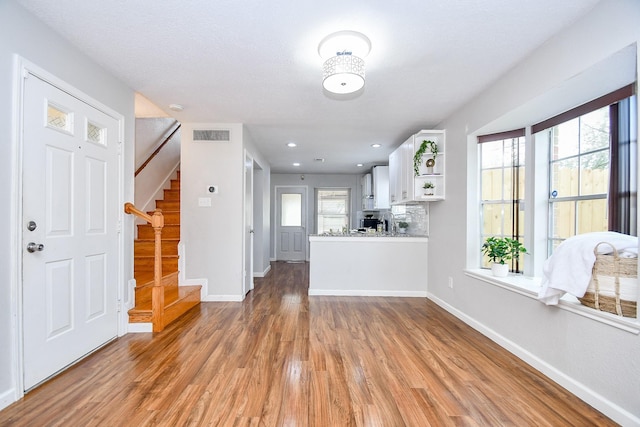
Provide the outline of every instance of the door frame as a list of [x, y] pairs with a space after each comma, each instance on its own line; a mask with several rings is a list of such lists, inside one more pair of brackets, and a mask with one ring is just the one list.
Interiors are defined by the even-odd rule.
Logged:
[[[244, 150], [243, 187], [243, 239], [242, 248], [243, 252], [242, 261], [243, 268], [242, 289], [242, 295], [241, 299], [244, 299], [249, 291], [253, 290], [254, 286], [253, 275], [253, 268], [254, 236], [252, 235], [255, 229], [254, 218], [254, 185], [253, 181], [254, 167], [254, 159], [246, 149]], [[251, 215], [251, 231], [248, 232], [247, 215]], [[250, 248], [246, 248], [248, 239], [251, 240], [249, 244]], [[246, 206], [248, 198], [250, 201], [250, 206]], [[249, 263], [249, 267], [247, 272], [247, 263]], [[249, 277], [250, 284], [246, 282]], [[250, 195], [246, 194], [249, 190]], [[246, 235], [252, 233], [248, 236]]]
[[305, 206], [305, 213], [306, 217], [304, 218], [305, 226], [305, 261], [309, 261], [309, 185], [275, 185], [273, 192], [274, 211], [273, 226], [273, 250], [274, 258], [277, 259], [278, 239], [278, 232], [280, 227], [279, 214], [279, 209], [280, 203], [277, 196], [279, 189], [296, 188], [305, 188], [305, 196], [303, 202]]
[[[22, 57], [14, 53], [14, 80], [12, 100], [13, 121], [11, 142], [12, 146], [12, 181], [10, 187], [12, 191], [11, 204], [11, 217], [9, 221], [11, 230], [10, 270], [11, 308], [11, 340], [13, 344], [12, 356], [13, 360], [12, 378], [15, 402], [24, 396], [24, 358], [22, 339], [24, 330], [23, 319], [22, 266], [23, 244], [22, 231], [23, 213], [22, 209], [24, 142], [22, 134], [25, 81], [29, 75], [38, 78], [95, 108], [118, 121], [118, 168], [117, 199], [120, 206], [124, 206], [124, 163], [122, 145], [124, 138], [125, 121], [124, 116], [59, 78]], [[124, 289], [124, 261], [123, 210], [119, 209], [118, 224], [117, 285], [118, 337], [126, 334], [127, 314], [122, 308]]]

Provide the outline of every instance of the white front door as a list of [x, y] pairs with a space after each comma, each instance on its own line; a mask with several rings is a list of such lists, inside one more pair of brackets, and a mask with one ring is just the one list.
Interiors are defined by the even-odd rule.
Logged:
[[29, 73], [24, 84], [23, 113], [23, 218], [22, 222], [23, 262], [22, 269], [24, 388], [28, 390], [83, 356], [117, 336], [118, 236], [118, 151], [119, 125], [117, 120]]
[[277, 187], [276, 193], [277, 201], [276, 236], [276, 254], [277, 260], [288, 261], [304, 261], [306, 258], [306, 247], [307, 243], [306, 228], [306, 206], [307, 202], [306, 191], [306, 187]]

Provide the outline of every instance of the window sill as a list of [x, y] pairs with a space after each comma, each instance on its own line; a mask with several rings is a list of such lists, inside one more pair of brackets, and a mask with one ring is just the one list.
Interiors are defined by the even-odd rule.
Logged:
[[[600, 311], [584, 306], [573, 295], [565, 294], [560, 301], [557, 308], [569, 311], [576, 314], [626, 331], [637, 335], [640, 334], [640, 323], [637, 318], [622, 317], [609, 313]], [[512, 275], [502, 278], [496, 277], [491, 274], [490, 270], [482, 269], [466, 269], [465, 275], [536, 300], [541, 284], [541, 277], [527, 277], [520, 275]]]

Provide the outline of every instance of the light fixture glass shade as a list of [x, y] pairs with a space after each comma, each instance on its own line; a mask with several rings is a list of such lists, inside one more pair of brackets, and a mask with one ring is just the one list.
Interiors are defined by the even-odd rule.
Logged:
[[325, 61], [323, 65], [323, 86], [327, 91], [338, 94], [346, 94], [355, 92], [361, 89], [365, 83], [365, 65], [364, 60], [356, 56], [347, 54], [343, 54], [332, 57]]
[[320, 43], [318, 47], [318, 52], [321, 58], [326, 59], [335, 55], [339, 52], [348, 52], [360, 58], [366, 57], [369, 53], [371, 49], [371, 42], [364, 34], [354, 31], [344, 30], [346, 31], [339, 31], [326, 36]]

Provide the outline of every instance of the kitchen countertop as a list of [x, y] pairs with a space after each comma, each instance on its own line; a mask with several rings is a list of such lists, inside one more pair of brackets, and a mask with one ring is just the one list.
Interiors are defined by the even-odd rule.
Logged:
[[398, 233], [344, 233], [346, 234], [338, 233], [326, 233], [324, 234], [313, 234], [309, 235], [309, 241], [350, 241], [354, 242], [367, 241], [395, 241], [399, 240], [422, 241], [428, 241], [428, 236], [413, 235]]

